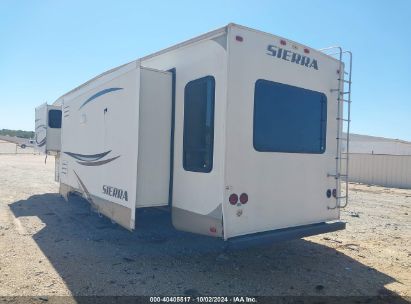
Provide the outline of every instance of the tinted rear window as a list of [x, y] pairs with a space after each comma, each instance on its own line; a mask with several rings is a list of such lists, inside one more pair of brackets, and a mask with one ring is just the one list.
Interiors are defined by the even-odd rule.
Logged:
[[258, 80], [255, 85], [254, 106], [253, 139], [254, 148], [258, 151], [263, 152], [310, 153], [324, 153], [326, 146], [327, 99], [325, 94], [318, 92], [284, 84], [265, 80]]

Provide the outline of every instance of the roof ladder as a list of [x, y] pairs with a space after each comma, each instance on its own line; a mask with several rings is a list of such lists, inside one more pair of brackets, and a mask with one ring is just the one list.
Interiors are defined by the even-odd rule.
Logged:
[[[349, 51], [345, 51], [340, 47], [336, 46], [320, 50], [328, 55], [333, 56], [339, 60], [338, 79], [338, 88], [330, 90], [332, 94], [337, 94], [337, 134], [336, 136], [337, 154], [335, 158], [336, 174], [328, 174], [329, 177], [334, 177], [336, 185], [337, 193], [341, 193], [342, 188], [345, 192], [344, 195], [336, 195], [336, 204], [332, 207], [328, 207], [328, 209], [345, 208], [348, 203], [349, 181], [348, 183], [349, 169], [349, 152], [350, 130], [351, 114], [350, 116], [351, 104], [352, 67], [352, 53]], [[341, 72], [345, 67], [344, 60], [347, 56], [349, 72]], [[348, 80], [343, 76], [348, 75]], [[345, 152], [342, 151], [345, 145]]]

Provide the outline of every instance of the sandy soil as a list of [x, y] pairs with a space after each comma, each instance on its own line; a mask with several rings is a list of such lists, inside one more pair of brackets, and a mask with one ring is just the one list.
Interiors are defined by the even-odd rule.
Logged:
[[2, 155], [0, 162], [0, 296], [107, 295], [329, 295], [377, 296], [388, 295], [411, 296], [411, 190], [389, 189], [381, 187], [351, 184], [350, 205], [342, 213], [342, 219], [347, 222], [347, 230], [277, 244], [263, 248], [249, 248], [245, 250], [224, 252], [221, 241], [209, 238], [176, 231], [171, 226], [168, 213], [159, 210], [142, 211], [137, 214], [138, 229], [131, 233], [92, 212], [86, 202], [73, 196], [67, 204], [58, 194], [58, 184], [54, 182], [54, 159], [50, 157], [45, 165], [43, 155]]

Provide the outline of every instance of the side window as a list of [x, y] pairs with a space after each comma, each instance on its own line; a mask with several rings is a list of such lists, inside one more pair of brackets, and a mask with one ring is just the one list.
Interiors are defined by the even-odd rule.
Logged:
[[215, 86], [215, 79], [210, 75], [205, 77], [191, 81], [185, 86], [184, 97], [184, 122], [183, 145], [183, 166], [186, 171], [201, 172], [209, 173], [212, 169], [213, 163], [214, 120]]
[[62, 114], [61, 110], [49, 110], [48, 115], [48, 124], [50, 128], [61, 128], [61, 122]]

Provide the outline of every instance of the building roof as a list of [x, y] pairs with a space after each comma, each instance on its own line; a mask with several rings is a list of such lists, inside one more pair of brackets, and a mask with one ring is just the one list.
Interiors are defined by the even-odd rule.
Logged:
[[[349, 151], [350, 153], [373, 154], [401, 155], [411, 155], [411, 142], [398, 139], [394, 139], [388, 138], [356, 134], [350, 134], [350, 140]], [[346, 151], [346, 147], [344, 143], [342, 148], [344, 153]]]
[[350, 141], [363, 141], [382, 142], [391, 142], [407, 144], [411, 145], [411, 142], [399, 139], [397, 139], [381, 137], [366, 135], [357, 134], [351, 133], [350, 136]]

